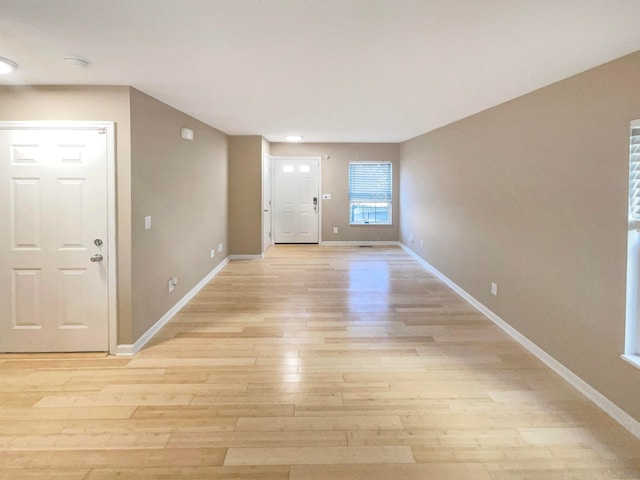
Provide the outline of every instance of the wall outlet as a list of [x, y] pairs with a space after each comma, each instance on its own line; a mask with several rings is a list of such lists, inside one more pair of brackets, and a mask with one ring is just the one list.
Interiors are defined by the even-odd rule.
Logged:
[[496, 283], [492, 282], [491, 283], [491, 294], [495, 296], [497, 296], [498, 292], [498, 287]]
[[336, 234], [338, 233], [338, 227], [333, 227], [333, 233]]
[[223, 252], [224, 248], [223, 242], [222, 244], [221, 242], [218, 246], [218, 251], [219, 253]]
[[171, 278], [168, 283], [168, 288], [169, 292], [172, 292], [174, 290], [178, 283], [178, 278], [174, 276], [174, 277]]
[[415, 243], [414, 242], [413, 234], [410, 234], [409, 238], [409, 242], [411, 243]]
[[151, 216], [145, 216], [144, 221], [144, 226], [145, 230], [147, 230], [151, 229]]
[[214, 258], [215, 254], [215, 249], [211, 249], [210, 252], [210, 257], [213, 258]]

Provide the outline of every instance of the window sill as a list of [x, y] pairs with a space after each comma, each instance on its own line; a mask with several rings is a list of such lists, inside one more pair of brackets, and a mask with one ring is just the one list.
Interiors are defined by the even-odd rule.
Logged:
[[353, 226], [393, 226], [393, 224], [391, 223], [351, 223], [348, 225]]
[[623, 360], [629, 363], [639, 369], [640, 369], [640, 355], [630, 354], [624, 354], [620, 356]]

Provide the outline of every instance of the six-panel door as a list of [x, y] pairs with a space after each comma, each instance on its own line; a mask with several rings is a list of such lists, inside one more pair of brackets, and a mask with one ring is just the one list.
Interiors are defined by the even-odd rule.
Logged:
[[0, 128], [0, 272], [0, 352], [43, 352], [108, 351], [108, 322], [107, 221], [107, 134], [102, 128], [12, 128]]

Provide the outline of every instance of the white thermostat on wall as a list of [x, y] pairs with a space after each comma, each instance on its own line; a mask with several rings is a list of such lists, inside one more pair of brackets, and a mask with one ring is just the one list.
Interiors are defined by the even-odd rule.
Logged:
[[194, 134], [193, 130], [186, 128], [182, 128], [181, 131], [181, 137], [186, 140], [193, 140], [194, 136]]

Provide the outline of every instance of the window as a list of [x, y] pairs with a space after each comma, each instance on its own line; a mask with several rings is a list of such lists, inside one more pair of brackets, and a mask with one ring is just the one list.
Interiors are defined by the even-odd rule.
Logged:
[[631, 123], [629, 165], [629, 221], [627, 263], [627, 293], [626, 324], [625, 353], [623, 358], [640, 367], [640, 119]]
[[392, 166], [390, 162], [351, 162], [349, 166], [349, 181], [350, 225], [390, 225], [392, 221]]

